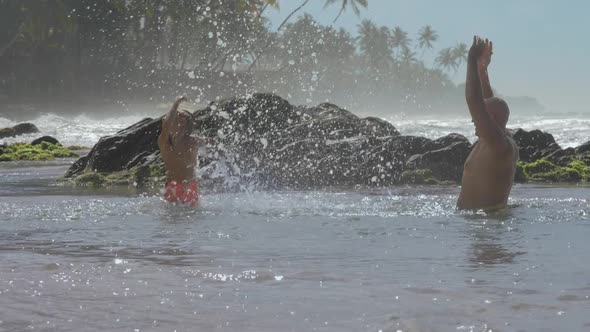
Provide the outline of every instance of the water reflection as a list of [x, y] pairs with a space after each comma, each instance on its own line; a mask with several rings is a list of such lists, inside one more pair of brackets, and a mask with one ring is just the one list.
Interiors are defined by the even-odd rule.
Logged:
[[521, 236], [517, 220], [515, 216], [515, 207], [508, 207], [508, 208], [491, 212], [479, 212], [472, 214], [467, 214], [464, 216], [467, 222], [467, 230], [471, 243], [467, 259], [470, 267], [476, 269], [493, 267], [499, 265], [515, 263], [515, 258], [527, 253], [516, 249], [520, 247], [519, 240]]

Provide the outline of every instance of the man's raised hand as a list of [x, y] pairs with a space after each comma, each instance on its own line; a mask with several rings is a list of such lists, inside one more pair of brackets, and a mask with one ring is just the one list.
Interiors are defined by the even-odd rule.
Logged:
[[486, 48], [486, 44], [485, 41], [478, 36], [474, 36], [473, 41], [473, 43], [470, 49], [468, 54], [469, 60], [479, 62], [482, 57], [484, 53]]
[[490, 40], [486, 39], [485, 38], [484, 44], [484, 48], [483, 52], [479, 58], [478, 59], [478, 65], [480, 69], [487, 69], [487, 68], [491, 62], [491, 58], [493, 53], [493, 44]]

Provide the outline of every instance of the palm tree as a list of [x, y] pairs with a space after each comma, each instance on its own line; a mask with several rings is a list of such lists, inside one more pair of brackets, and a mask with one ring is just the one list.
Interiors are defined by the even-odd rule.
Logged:
[[267, 8], [269, 7], [279, 10], [279, 0], [262, 0], [258, 1], [246, 0], [239, 0], [238, 4], [240, 9], [250, 11], [256, 13], [256, 17], [261, 17]]
[[278, 0], [238, 0], [237, 3], [239, 10], [246, 10], [255, 13], [259, 16], [266, 10], [269, 6], [277, 9], [279, 8], [279, 4]]
[[[390, 45], [392, 49], [402, 49], [409, 48], [411, 41], [412, 40], [408, 37], [408, 33], [398, 26], [396, 26], [392, 31], [390, 36]], [[398, 52], [399, 56], [400, 52]]]
[[464, 43], [458, 43], [452, 50], [453, 57], [454, 57], [457, 63], [456, 67], [459, 67], [463, 62], [467, 60], [468, 52], [468, 46]]
[[340, 2], [341, 4], [341, 8], [338, 14], [334, 20], [333, 25], [339, 18], [349, 5], [353, 10], [356, 15], [360, 15], [360, 10], [359, 6], [365, 8], [367, 8], [368, 4], [368, 0], [326, 0], [325, 6], [323, 7], [326, 7], [335, 3]]
[[418, 36], [419, 46], [422, 50], [422, 54], [424, 54], [424, 51], [428, 49], [432, 49], [433, 45], [433, 43], [437, 41], [439, 36], [438, 35], [436, 31], [432, 29], [431, 25], [427, 25], [420, 29]]
[[453, 51], [453, 48], [449, 47], [441, 50], [435, 60], [436, 64], [441, 68], [446, 69], [444, 70], [454, 69], [458, 66], [457, 61], [457, 60]]
[[364, 55], [368, 55], [371, 51], [373, 44], [373, 38], [376, 33], [377, 29], [376, 25], [370, 20], [366, 19], [361, 22], [361, 23], [358, 27], [359, 31], [359, 35], [357, 39], [359, 43], [360, 52]]
[[416, 62], [415, 52], [412, 52], [410, 48], [408, 47], [403, 47], [401, 53], [400, 57], [403, 64], [404, 63], [406, 65], [410, 65]]
[[[277, 29], [277, 32], [281, 31], [283, 27], [285, 27], [288, 22], [294, 14], [301, 10], [309, 1], [310, 0], [304, 0], [301, 4], [292, 11], [291, 12], [282, 22]], [[261, 49], [258, 53], [253, 55], [253, 59], [251, 63], [248, 68], [248, 71], [251, 71], [258, 62], [259, 58], [264, 54], [265, 50]], [[272, 7], [278, 8], [278, 2], [275, 0], [265, 0], [266, 4], [263, 8], [263, 11], [269, 5], [274, 6]]]
[[390, 63], [391, 57], [391, 50], [388, 41], [390, 39], [389, 30], [385, 27], [378, 28], [371, 20], [363, 20], [359, 26], [359, 35], [357, 39], [358, 41], [361, 54], [369, 63], [374, 69], [380, 69]]

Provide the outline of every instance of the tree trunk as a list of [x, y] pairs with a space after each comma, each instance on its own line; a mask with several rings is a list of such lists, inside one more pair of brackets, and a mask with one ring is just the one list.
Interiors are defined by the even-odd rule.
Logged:
[[278, 28], [277, 31], [280, 31], [293, 15], [304, 7], [309, 1], [310, 0], [305, 0], [302, 4], [291, 12], [285, 19]]
[[334, 20], [332, 24], [335, 24], [336, 22], [340, 17], [344, 11], [345, 10], [345, 6], [343, 5], [341, 8], [341, 9], [338, 14]]

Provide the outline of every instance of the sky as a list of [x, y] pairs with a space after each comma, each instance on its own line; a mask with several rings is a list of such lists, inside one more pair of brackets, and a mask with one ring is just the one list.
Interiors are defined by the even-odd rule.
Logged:
[[[494, 41], [494, 57], [489, 69], [492, 86], [504, 96], [531, 96], [536, 98], [551, 112], [590, 112], [586, 95], [590, 93], [590, 46], [588, 13], [590, 13], [590, 0], [496, 0], [492, 1], [474, 0], [368, 0], [369, 7], [362, 10], [360, 16], [356, 16], [350, 9], [341, 16], [334, 26], [344, 28], [356, 35], [358, 24], [364, 19], [369, 19], [378, 24], [390, 27], [400, 26], [414, 37], [422, 26], [430, 25], [439, 33], [439, 39], [430, 55], [425, 55], [426, 63], [431, 62], [437, 50], [463, 42], [470, 45], [474, 34], [484, 36]], [[339, 5], [324, 8], [325, 0], [311, 0], [298, 15], [307, 12], [322, 24], [330, 25], [338, 13]], [[275, 28], [302, 0], [280, 0], [280, 9], [267, 13], [268, 17]], [[453, 78], [457, 82], [464, 82], [465, 70], [464, 65]]]

